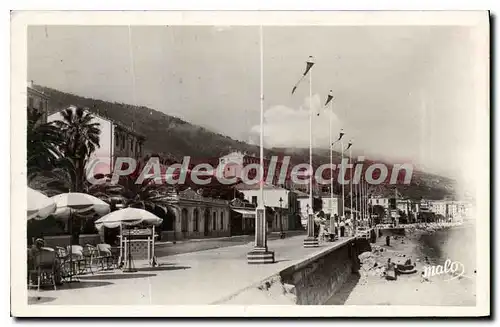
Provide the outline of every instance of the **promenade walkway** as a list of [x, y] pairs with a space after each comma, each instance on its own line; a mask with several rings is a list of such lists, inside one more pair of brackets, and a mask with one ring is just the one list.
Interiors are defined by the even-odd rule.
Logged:
[[311, 248], [307, 249], [303, 247], [303, 235], [268, 242], [269, 248], [275, 252], [276, 263], [264, 265], [247, 265], [246, 255], [252, 248], [253, 244], [247, 244], [168, 256], [159, 259], [160, 267], [150, 268], [145, 261], [136, 261], [135, 264], [139, 271], [135, 273], [123, 273], [118, 270], [82, 276], [81, 282], [68, 284], [55, 291], [50, 289], [39, 292], [32, 290], [28, 291], [30, 304], [67, 305], [123, 305], [212, 304], [228, 298], [242, 290], [280, 272], [287, 267], [297, 264], [320, 253], [347, 241], [347, 237], [332, 243], [322, 243], [319, 248]]

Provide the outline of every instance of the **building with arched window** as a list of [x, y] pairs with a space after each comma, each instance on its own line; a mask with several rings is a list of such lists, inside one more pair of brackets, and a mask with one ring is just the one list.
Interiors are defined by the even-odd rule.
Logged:
[[173, 230], [162, 231], [162, 240], [167, 241], [198, 238], [223, 237], [231, 235], [229, 219], [223, 219], [230, 216], [230, 212], [229, 201], [205, 197], [189, 188], [171, 196], [169, 211], [173, 212]]

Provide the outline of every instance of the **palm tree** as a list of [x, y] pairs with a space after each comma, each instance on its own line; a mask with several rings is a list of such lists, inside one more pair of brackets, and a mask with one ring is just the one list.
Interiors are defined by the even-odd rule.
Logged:
[[38, 172], [53, 169], [61, 156], [59, 148], [64, 141], [63, 135], [55, 125], [51, 123], [41, 123], [40, 120], [43, 114], [38, 111], [28, 108], [27, 141], [27, 167], [28, 177], [32, 176]]
[[92, 122], [94, 117], [83, 109], [79, 107], [75, 108], [70, 107], [62, 111], [61, 114], [63, 119], [54, 122], [54, 126], [59, 129], [66, 141], [61, 146], [61, 151], [67, 160], [66, 165], [69, 163], [70, 169], [76, 175], [73, 179], [72, 191], [82, 192], [84, 187], [85, 166], [91, 154], [99, 147], [100, 137], [100, 132], [99, 123]]
[[165, 207], [169, 207], [176, 191], [173, 187], [163, 184], [156, 184], [153, 179], [147, 179], [142, 183], [136, 183], [135, 177], [129, 176], [124, 176], [119, 180], [117, 185], [111, 185], [107, 186], [107, 191], [110, 196], [115, 198], [120, 198], [123, 206], [128, 207], [140, 208], [152, 212], [156, 211], [160, 208], [163, 212]]

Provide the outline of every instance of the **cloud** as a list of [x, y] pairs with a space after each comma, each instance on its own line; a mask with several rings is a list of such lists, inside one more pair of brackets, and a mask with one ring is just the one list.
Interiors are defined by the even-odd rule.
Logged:
[[[283, 105], [272, 106], [264, 112], [264, 142], [266, 147], [309, 147], [309, 97], [304, 99], [304, 105], [298, 109], [294, 109]], [[316, 93], [312, 98], [313, 118], [313, 146], [327, 148], [329, 145], [329, 123], [330, 115], [333, 115], [332, 120], [332, 131], [334, 139], [340, 129], [341, 122], [337, 116], [329, 110], [321, 110], [321, 98]], [[254, 138], [258, 139], [260, 132], [260, 125], [254, 125], [250, 131]]]

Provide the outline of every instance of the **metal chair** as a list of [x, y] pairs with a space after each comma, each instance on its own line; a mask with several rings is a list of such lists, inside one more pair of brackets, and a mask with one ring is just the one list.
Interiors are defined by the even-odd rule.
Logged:
[[[112, 269], [115, 264], [115, 257], [114, 257], [111, 249], [111, 245], [103, 243], [96, 245], [97, 252], [97, 256], [101, 262], [101, 266], [102, 270], [107, 270]], [[106, 269], [104, 266], [104, 262], [106, 262]]]
[[33, 257], [33, 268], [30, 272], [30, 278], [34, 274], [36, 274], [37, 284], [37, 288], [39, 292], [41, 284], [47, 281], [51, 281], [55, 291], [57, 289], [56, 284], [56, 275], [57, 271], [56, 266], [56, 253], [54, 250], [43, 248]]
[[84, 271], [88, 268], [92, 275], [94, 274], [92, 267], [93, 261], [93, 260], [97, 259], [98, 255], [97, 249], [93, 246], [89, 244], [86, 244], [83, 248], [82, 252], [84, 265], [83, 270], [80, 272], [86, 272]]

